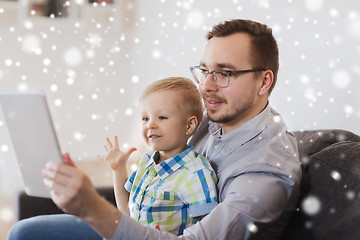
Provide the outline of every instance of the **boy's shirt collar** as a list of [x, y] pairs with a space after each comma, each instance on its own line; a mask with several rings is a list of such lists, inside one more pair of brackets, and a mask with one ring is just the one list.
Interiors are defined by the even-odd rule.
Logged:
[[146, 153], [146, 157], [148, 157], [148, 160], [146, 168], [153, 168], [157, 173], [161, 179], [164, 179], [171, 174], [183, 166], [188, 162], [193, 159], [196, 158], [196, 154], [194, 149], [193, 146], [189, 145], [188, 144], [187, 149], [173, 157], [165, 160], [158, 164], [156, 164], [154, 158], [157, 152], [158, 151], [154, 151], [151, 155]]

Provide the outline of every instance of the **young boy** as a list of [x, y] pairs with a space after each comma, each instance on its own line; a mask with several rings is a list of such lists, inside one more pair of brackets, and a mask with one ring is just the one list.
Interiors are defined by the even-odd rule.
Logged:
[[129, 156], [137, 148], [132, 148], [125, 152], [120, 151], [117, 136], [114, 140], [114, 144], [107, 138], [106, 153], [104, 159], [114, 171], [114, 187], [117, 204], [119, 209], [141, 223], [151, 227], [181, 235], [185, 228], [197, 222], [217, 205], [216, 178], [215, 173], [207, 160], [202, 156], [194, 151], [193, 147], [187, 145], [188, 139], [195, 131], [202, 118], [203, 107], [200, 95], [196, 86], [187, 78], [173, 77], [157, 81], [147, 87], [143, 93], [140, 100], [142, 123], [142, 133], [145, 140], [151, 149], [139, 160], [137, 169], [127, 181], [126, 163]]

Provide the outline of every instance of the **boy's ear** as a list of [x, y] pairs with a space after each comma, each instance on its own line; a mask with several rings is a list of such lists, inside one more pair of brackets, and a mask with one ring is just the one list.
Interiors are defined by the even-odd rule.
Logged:
[[186, 135], [190, 135], [193, 134], [197, 127], [198, 123], [197, 117], [196, 116], [192, 116], [188, 119], [186, 131]]

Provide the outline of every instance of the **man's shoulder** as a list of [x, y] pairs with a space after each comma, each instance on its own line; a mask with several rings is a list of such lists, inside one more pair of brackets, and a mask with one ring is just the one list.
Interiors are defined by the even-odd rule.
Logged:
[[301, 168], [295, 136], [288, 130], [287, 129], [277, 132], [271, 132], [264, 131], [262, 135], [260, 135], [261, 140], [253, 143], [252, 149], [246, 157], [247, 161], [246, 172], [261, 172], [269, 174], [281, 175], [286, 176], [297, 176], [301, 173]]

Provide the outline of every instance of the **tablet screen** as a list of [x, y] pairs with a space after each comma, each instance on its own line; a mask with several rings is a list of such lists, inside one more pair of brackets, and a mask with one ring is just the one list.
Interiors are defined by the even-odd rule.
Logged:
[[62, 161], [62, 156], [47, 104], [44, 92], [20, 92], [6, 93], [0, 92], [0, 103], [5, 121], [12, 143], [16, 157], [25, 186], [25, 191], [28, 195], [33, 196], [50, 198], [50, 191], [43, 183], [43, 176], [41, 172], [45, 165], [49, 161]]

